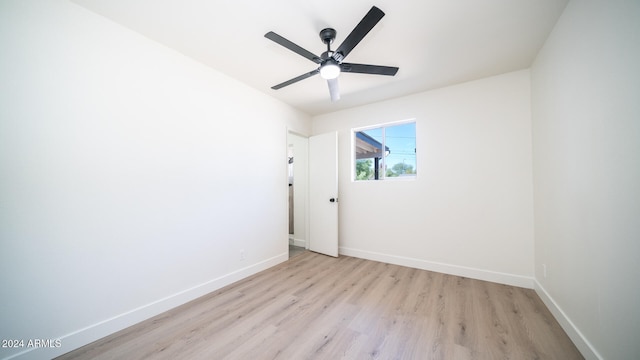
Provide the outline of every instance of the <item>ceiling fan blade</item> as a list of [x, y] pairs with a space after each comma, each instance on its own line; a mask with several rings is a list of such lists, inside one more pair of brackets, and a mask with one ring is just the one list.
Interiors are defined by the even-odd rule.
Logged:
[[342, 72], [346, 72], [368, 74], [385, 75], [394, 76], [400, 68], [394, 67], [374, 65], [361, 64], [345, 63], [341, 63], [340, 66]]
[[322, 61], [320, 57], [317, 56], [305, 49], [292, 42], [281, 36], [271, 31], [263, 35], [267, 38], [294, 52], [318, 64]]
[[373, 6], [360, 22], [356, 26], [339, 47], [334, 51], [340, 55], [334, 55], [334, 57], [342, 57], [335, 59], [339, 62], [350, 53], [353, 49], [370, 31], [381, 19], [386, 14], [381, 10], [374, 6]]
[[275, 90], [277, 90], [284, 87], [313, 76], [319, 73], [319, 68], [308, 73], [306, 73], [279, 84], [272, 87], [271, 88]]
[[328, 85], [331, 99], [332, 103], [340, 99], [339, 87], [338, 78], [333, 78], [335, 79], [331, 79], [327, 80]]

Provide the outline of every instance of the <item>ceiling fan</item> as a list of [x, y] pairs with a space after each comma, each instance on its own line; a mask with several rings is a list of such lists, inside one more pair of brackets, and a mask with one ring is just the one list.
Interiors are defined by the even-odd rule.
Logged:
[[345, 58], [353, 49], [370, 31], [381, 19], [386, 14], [374, 5], [335, 51], [331, 50], [330, 46], [336, 36], [336, 30], [332, 28], [326, 28], [320, 31], [319, 35], [322, 41], [327, 47], [327, 51], [318, 56], [277, 34], [271, 31], [264, 35], [265, 37], [306, 58], [320, 65], [317, 69], [301, 75], [279, 84], [272, 87], [272, 89], [277, 90], [284, 87], [318, 74], [327, 81], [332, 102], [340, 99], [338, 83], [338, 77], [341, 72], [394, 76], [398, 72], [398, 67], [348, 63], [342, 62]]

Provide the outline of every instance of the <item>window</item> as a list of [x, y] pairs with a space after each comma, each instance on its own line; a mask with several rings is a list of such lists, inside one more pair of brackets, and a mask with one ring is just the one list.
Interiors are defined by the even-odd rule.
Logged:
[[396, 123], [369, 128], [354, 129], [354, 155], [355, 163], [354, 180], [378, 180], [398, 178], [415, 178], [417, 172], [416, 151], [416, 132], [415, 121]]

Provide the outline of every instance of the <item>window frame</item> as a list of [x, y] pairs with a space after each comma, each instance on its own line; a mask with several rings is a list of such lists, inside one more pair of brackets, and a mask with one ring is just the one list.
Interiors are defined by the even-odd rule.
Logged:
[[[375, 182], [379, 181], [383, 182], [388, 181], [415, 181], [418, 176], [417, 172], [418, 166], [417, 156], [418, 142], [417, 136], [418, 130], [418, 126], [416, 118], [410, 118], [408, 119], [400, 120], [353, 128], [351, 130], [351, 182]], [[382, 132], [381, 150], [386, 148], [386, 128], [410, 123], [414, 123], [415, 133], [415, 173], [408, 176], [396, 176], [388, 177], [386, 176], [387, 168], [386, 156], [381, 158], [384, 170], [378, 179], [368, 179], [358, 180], [356, 172], [357, 155], [356, 154], [357, 138], [357, 133], [373, 129], [381, 128]]]

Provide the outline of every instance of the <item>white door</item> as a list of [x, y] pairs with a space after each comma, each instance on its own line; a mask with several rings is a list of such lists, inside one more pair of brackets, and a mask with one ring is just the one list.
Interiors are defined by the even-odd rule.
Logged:
[[332, 132], [315, 136], [309, 137], [309, 244], [309, 250], [334, 257], [338, 257], [338, 183], [337, 132]]

